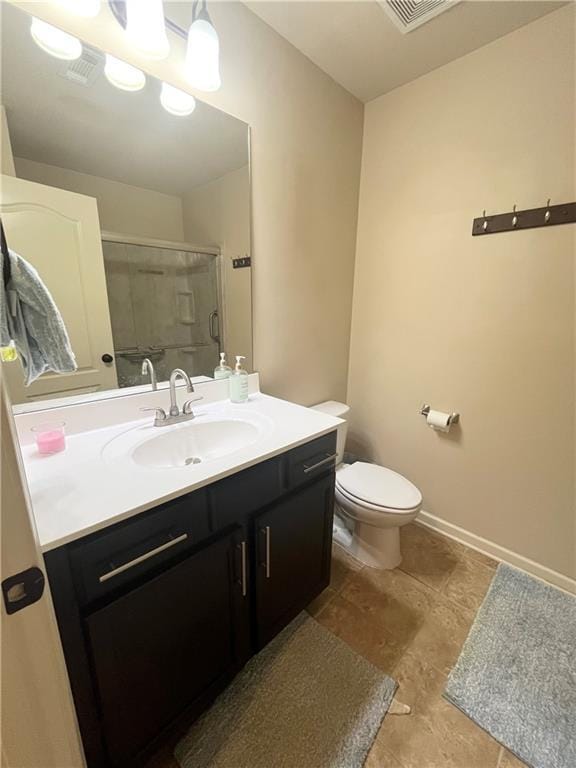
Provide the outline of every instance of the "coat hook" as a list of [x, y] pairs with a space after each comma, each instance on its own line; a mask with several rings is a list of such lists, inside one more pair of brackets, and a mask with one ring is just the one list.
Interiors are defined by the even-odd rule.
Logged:
[[547, 210], [546, 210], [544, 219], [545, 223], [548, 223], [550, 219], [551, 215], [549, 208], [550, 208], [550, 197], [547, 201]]
[[483, 216], [484, 220], [482, 227], [484, 231], [486, 231], [488, 227], [488, 222], [486, 219], [486, 211], [484, 208], [483, 212]]
[[516, 214], [516, 205], [515, 203], [513, 207], [513, 211], [512, 226], [514, 227], [516, 226], [518, 221], [518, 217]]

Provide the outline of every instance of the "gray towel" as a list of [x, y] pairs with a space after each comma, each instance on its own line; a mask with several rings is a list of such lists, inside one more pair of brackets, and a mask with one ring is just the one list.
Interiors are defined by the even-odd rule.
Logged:
[[74, 371], [77, 367], [67, 332], [60, 313], [46, 287], [35, 269], [20, 256], [9, 250], [11, 273], [10, 279], [7, 286], [2, 280], [0, 288], [0, 346], [8, 346], [12, 339], [22, 361], [26, 387], [44, 373], [48, 371], [63, 373]]

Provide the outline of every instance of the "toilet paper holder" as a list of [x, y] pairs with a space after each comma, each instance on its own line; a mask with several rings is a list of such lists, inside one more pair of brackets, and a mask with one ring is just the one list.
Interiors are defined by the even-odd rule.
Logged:
[[[460, 419], [460, 414], [455, 412], [450, 414], [448, 421], [448, 425], [451, 426], [458, 423]], [[425, 404], [420, 408], [419, 414], [427, 417], [431, 409], [431, 405]]]

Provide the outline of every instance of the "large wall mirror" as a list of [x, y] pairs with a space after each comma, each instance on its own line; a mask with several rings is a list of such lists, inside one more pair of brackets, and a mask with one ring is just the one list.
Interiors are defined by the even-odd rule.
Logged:
[[245, 123], [199, 101], [191, 114], [172, 114], [161, 104], [162, 83], [147, 74], [144, 88], [131, 92], [115, 87], [104, 74], [105, 54], [85, 44], [80, 58], [65, 62], [47, 54], [31, 39], [31, 16], [3, 2], [2, 7], [2, 182], [0, 210], [9, 247], [37, 269], [64, 317], [79, 369], [72, 374], [45, 374], [26, 388], [19, 360], [2, 364], [13, 403], [25, 403], [144, 386], [150, 381], [142, 365], [146, 357], [153, 362], [159, 382], [167, 379], [171, 370], [179, 366], [194, 377], [212, 375], [221, 353], [246, 356], [245, 368], [252, 370], [249, 129]]

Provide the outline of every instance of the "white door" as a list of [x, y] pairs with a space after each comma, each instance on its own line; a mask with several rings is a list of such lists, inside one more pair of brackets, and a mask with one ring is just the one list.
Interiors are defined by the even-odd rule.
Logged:
[[[5, 596], [0, 597], [1, 680], [1, 768], [81, 768], [85, 765], [63, 655], [48, 587], [40, 599], [8, 614]], [[42, 557], [38, 549], [36, 535], [18, 447], [14, 440], [14, 422], [4, 392], [0, 392], [1, 398], [1, 577], [3, 587], [8, 587], [6, 580], [16, 576], [8, 600], [13, 609], [18, 607], [19, 598], [26, 597], [25, 582], [19, 582], [22, 573], [33, 567], [44, 571]], [[2, 387], [1, 375], [4, 364], [0, 369], [0, 391]]]
[[[20, 361], [6, 364], [5, 372], [12, 403], [22, 403], [53, 397], [79, 394], [117, 388], [117, 381], [97, 205], [95, 198], [9, 176], [2, 175], [0, 209], [9, 247], [36, 268], [52, 295], [64, 319], [78, 366], [78, 371], [65, 374], [46, 373], [29, 387], [24, 387]], [[101, 358], [108, 355], [113, 359], [109, 363]]]

